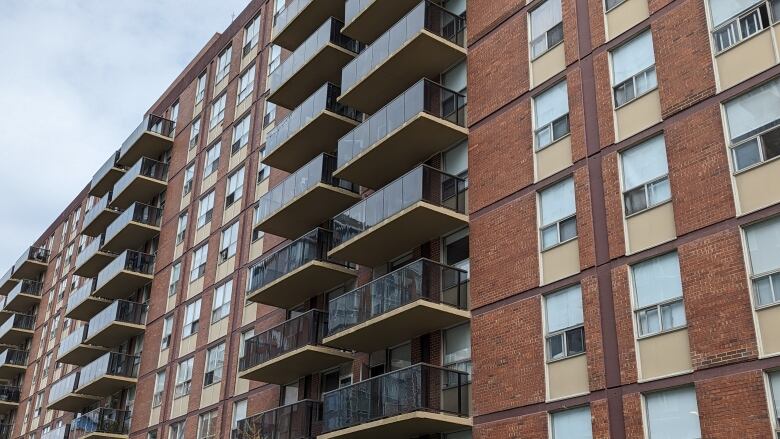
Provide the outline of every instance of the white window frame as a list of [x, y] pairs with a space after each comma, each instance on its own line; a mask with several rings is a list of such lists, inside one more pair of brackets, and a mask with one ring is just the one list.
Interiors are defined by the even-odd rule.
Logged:
[[224, 120], [226, 102], [226, 98], [227, 94], [224, 93], [212, 103], [210, 115], [209, 129], [212, 130], [216, 128], [218, 124], [221, 124]]
[[197, 223], [196, 227], [199, 229], [205, 226], [211, 222], [213, 215], [214, 203], [215, 195], [215, 191], [212, 191], [200, 198], [199, 203]]
[[[749, 230], [753, 227], [759, 227], [765, 225], [771, 225], [776, 222], [776, 227], [780, 227], [780, 217], [772, 217], [759, 222], [748, 225], [743, 228], [744, 240], [744, 245], [747, 256], [747, 264], [750, 281], [750, 288], [752, 292], [756, 310], [760, 310], [775, 307], [780, 305], [780, 266], [776, 267], [772, 267], [767, 271], [756, 273], [753, 267], [753, 257], [751, 254], [751, 248], [749, 234]], [[773, 299], [767, 303], [762, 303], [758, 286], [759, 282], [767, 282], [769, 289]]]
[[[554, 48], [563, 43], [564, 39], [564, 34], [562, 12], [562, 4], [561, 0], [547, 0], [529, 12], [529, 17], [528, 21], [529, 25], [529, 53], [532, 61], [536, 60], [543, 56]], [[557, 2], [561, 15], [561, 20], [554, 25], [544, 30], [535, 38], [533, 38], [534, 30], [533, 25], [535, 12], [539, 12], [549, 2]], [[543, 48], [537, 52], [535, 48], [543, 42]]]
[[187, 226], [189, 218], [188, 211], [185, 211], [179, 214], [177, 221], [177, 225], [176, 244], [177, 245], [181, 244], [185, 239], [187, 230]]
[[202, 299], [200, 298], [186, 305], [182, 328], [182, 339], [185, 339], [198, 333], [201, 310]]
[[219, 164], [220, 158], [221, 142], [217, 142], [207, 149], [205, 158], [204, 163], [204, 171], [203, 178], [207, 177], [218, 171]]
[[249, 144], [250, 129], [251, 123], [251, 114], [247, 115], [234, 125], [231, 147], [231, 154], [234, 155]]
[[270, 167], [261, 161], [265, 158], [266, 152], [266, 147], [262, 147], [259, 152], [260, 159], [258, 167], [258, 175], [257, 182], [258, 184], [263, 181], [267, 179], [270, 175]]
[[[623, 211], [626, 218], [637, 215], [669, 202], [672, 198], [668, 169], [668, 159], [666, 156], [666, 146], [663, 136], [658, 136], [620, 152], [620, 165], [623, 202], [624, 207]], [[626, 187], [626, 171], [623, 160], [626, 153], [636, 149], [644, 147], [655, 141], [663, 142], [664, 160], [667, 164], [666, 173], [634, 186], [630, 187]], [[640, 209], [629, 211], [629, 198], [632, 194], [642, 192], [645, 200], [645, 207]], [[655, 193], [657, 189], [666, 185], [669, 189], [669, 197], [653, 201], [650, 193]]]
[[[576, 221], [577, 220], [576, 201], [576, 186], [574, 182], [574, 175], [559, 182], [549, 186], [538, 192], [538, 201], [539, 211], [538, 215], [539, 219], [539, 246], [542, 252], [550, 250], [556, 247], [572, 241], [578, 238], [578, 233]], [[542, 194], [546, 191], [567, 183], [569, 180], [574, 187], [574, 213], [544, 225], [542, 218], [543, 202], [543, 198]], [[553, 228], [556, 230], [557, 242], [549, 246], [545, 246], [544, 241], [544, 233]], [[573, 223], [576, 231], [573, 236], [563, 237], [562, 232], [565, 226], [569, 226]]]
[[[533, 119], [534, 127], [534, 143], [535, 151], [540, 151], [552, 145], [571, 134], [571, 130], [569, 118], [570, 110], [568, 99], [568, 82], [564, 80], [547, 89], [533, 98], [533, 107], [534, 115]], [[541, 126], [537, 126], [537, 103], [545, 94], [553, 92], [556, 88], [562, 86], [566, 89], [566, 105], [567, 111], [562, 115], [557, 117], [553, 120]], [[565, 132], [556, 137], [555, 128], [560, 126], [565, 123]], [[547, 143], [540, 142], [540, 136], [545, 132], [549, 133]]]
[[238, 96], [237, 100], [238, 104], [243, 102], [252, 96], [254, 89], [256, 70], [255, 65], [252, 65], [241, 75], [239, 79]]
[[164, 394], [166, 377], [166, 370], [156, 372], [153, 397], [152, 402], [152, 408], [161, 406]]
[[207, 263], [208, 249], [208, 242], [200, 247], [194, 250], [192, 256], [192, 265], [190, 273], [190, 282], [194, 282], [195, 280], [199, 279], [205, 275], [205, 268]]
[[233, 289], [233, 282], [232, 279], [215, 288], [212, 303], [211, 323], [215, 323], [229, 316]]
[[[552, 363], [583, 355], [587, 352], [587, 346], [586, 337], [584, 329], [584, 308], [582, 288], [580, 284], [576, 284], [548, 294], [543, 297], [544, 316], [548, 316], [550, 307], [548, 303], [550, 299], [555, 296], [562, 295], [577, 291], [580, 301], [580, 307], [583, 313], [581, 322], [562, 328], [557, 328], [551, 332], [549, 329], [549, 320], [545, 317], [544, 331], [546, 358], [547, 363]], [[570, 350], [569, 341], [570, 334], [579, 334], [582, 340], [582, 350], [578, 351]], [[554, 357], [551, 348], [553, 341], [559, 339], [562, 350], [562, 355]]]
[[[715, 55], [717, 56], [725, 52], [769, 28], [780, 19], [775, 9], [780, 3], [775, 0], [768, 0], [755, 3], [739, 12], [731, 18], [716, 26], [711, 22], [713, 28], [711, 32], [712, 43]], [[708, 8], [712, 11], [712, 5], [710, 1], [707, 1]]]
[[[743, 98], [747, 98], [750, 94], [759, 92], [764, 89], [771, 94], [770, 89], [774, 87], [780, 89], [780, 78], [776, 78], [757, 86], [729, 100], [723, 104], [723, 116], [725, 120], [730, 153], [734, 172], [735, 175], [746, 172], [771, 161], [780, 160], [780, 155], [776, 155], [772, 157], [768, 157], [767, 143], [765, 137], [770, 134], [777, 136], [780, 129], [780, 118], [746, 132], [735, 137], [735, 133], [731, 133], [732, 129], [728, 110], [729, 106]], [[742, 166], [739, 164], [737, 152], [748, 147], [757, 149], [758, 155], [758, 161]], [[780, 99], [777, 104], [780, 105]], [[777, 148], [777, 145], [772, 145]]]
[[228, 207], [239, 201], [243, 198], [243, 193], [245, 174], [245, 169], [243, 166], [228, 177], [226, 185], [225, 207]]
[[239, 227], [239, 221], [236, 221], [227, 228], [222, 231], [219, 257], [220, 263], [224, 262], [236, 255]]
[[222, 381], [224, 370], [225, 342], [223, 342], [207, 350], [206, 361], [206, 365], [204, 373], [204, 387], [219, 383]]
[[224, 79], [228, 76], [230, 70], [231, 64], [232, 50], [232, 46], [228, 46], [227, 48], [222, 51], [218, 57], [217, 64], [217, 70], [215, 78], [215, 84], [218, 84]]
[[168, 297], [174, 296], [178, 291], [180, 283], [181, 275], [181, 262], [177, 262], [173, 264], [170, 275], [169, 280]]
[[204, 71], [198, 76], [196, 84], [196, 94], [195, 101], [196, 105], [200, 103], [204, 100], [205, 96], [206, 88], [207, 77], [208, 77], [207, 71]]
[[161, 342], [161, 350], [164, 350], [170, 347], [173, 329], [174, 320], [174, 316], [175, 315], [171, 314], [164, 317], [163, 322], [163, 326]]
[[191, 357], [178, 363], [177, 368], [176, 380], [174, 392], [174, 398], [178, 398], [189, 395], [191, 389], [192, 375], [194, 359]]
[[183, 188], [182, 192], [184, 196], [188, 195], [192, 190], [194, 185], [195, 163], [191, 163], [185, 170]]
[[[610, 79], [612, 84], [612, 90], [613, 106], [615, 110], [622, 108], [650, 93], [658, 89], [658, 84], [656, 70], [656, 64], [652, 31], [648, 29], [618, 47], [613, 49], [609, 52], [609, 56], [611, 69]], [[631, 76], [619, 82], [615, 79], [615, 53], [625, 48], [635, 41], [645, 37], [649, 34], [653, 58], [653, 62], [650, 66], [642, 67]], [[619, 94], [621, 90], [631, 90], [631, 96], [626, 98], [622, 102], [618, 98]], [[639, 86], [644, 81], [645, 87]]]
[[[676, 331], [687, 327], [687, 318], [685, 311], [684, 293], [682, 287], [681, 273], [679, 267], [679, 258], [676, 252], [671, 252], [648, 259], [630, 266], [632, 298], [634, 311], [635, 331], [638, 340], [652, 337]], [[665, 258], [671, 258], [673, 257], [677, 260], [678, 274], [680, 277], [680, 295], [668, 298], [659, 302], [656, 302], [645, 305], [639, 305], [640, 287], [637, 283], [637, 278], [635, 273], [636, 267], [646, 264]], [[668, 327], [664, 321], [664, 313], [672, 313], [676, 307], [682, 307], [683, 322], [673, 322]], [[643, 324], [654, 313], [657, 318], [659, 330], [654, 331], [650, 331], [648, 326]]]
[[[692, 386], [690, 387], [682, 387], [674, 388], [643, 394], [642, 395], [642, 400], [644, 411], [644, 416], [643, 417], [646, 437], [651, 438], [653, 433], [651, 429], [653, 423], [651, 420], [652, 412], [652, 408], [649, 400], [652, 398], [662, 394], [667, 393], [686, 391], [693, 393], [693, 400], [696, 404], [696, 411], [688, 411], [676, 412], [682, 414], [697, 414], [697, 421], [699, 428], [698, 436], [689, 437], [675, 436], [681, 439], [699, 439], [703, 437], [701, 433], [701, 422], [698, 416], [700, 409], [698, 406], [698, 401], [695, 388]], [[664, 422], [673, 422], [668, 420]]]
[[259, 43], [260, 21], [261, 16], [257, 14], [244, 28], [244, 34], [242, 54], [243, 57], [247, 56], [252, 49]]
[[[567, 417], [567, 415], [578, 414], [582, 414], [584, 418], [587, 410], [587, 436], [592, 439], [592, 415], [590, 407], [586, 405], [553, 412], [549, 413], [549, 421], [550, 439], [570, 439], [567, 437], [556, 435], [556, 417], [560, 423], [562, 417]], [[586, 431], [581, 429], [577, 429], [577, 438], [585, 438]], [[581, 428], [586, 428], [584, 424]]]

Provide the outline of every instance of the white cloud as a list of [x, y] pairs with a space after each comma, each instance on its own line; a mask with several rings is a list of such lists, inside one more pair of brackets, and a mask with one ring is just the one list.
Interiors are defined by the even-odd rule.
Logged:
[[214, 33], [223, 31], [250, 1], [248, 0], [4, 0], [0, 12], [0, 58], [4, 60], [0, 75], [0, 201], [0, 276], [10, 267], [27, 246], [32, 243], [87, 184], [94, 173], [139, 123], [144, 113], [159, 97]]

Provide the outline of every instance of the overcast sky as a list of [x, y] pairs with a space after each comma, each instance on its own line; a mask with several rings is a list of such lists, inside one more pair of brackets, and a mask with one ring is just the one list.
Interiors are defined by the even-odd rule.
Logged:
[[139, 123], [144, 113], [216, 32], [222, 32], [250, 0], [0, 0], [0, 59], [4, 60], [0, 73], [0, 225], [0, 276], [4, 273], [91, 179], [93, 174]]

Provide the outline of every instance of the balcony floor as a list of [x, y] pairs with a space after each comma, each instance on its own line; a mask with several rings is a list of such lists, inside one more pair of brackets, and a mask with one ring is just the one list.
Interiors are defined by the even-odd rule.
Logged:
[[134, 378], [125, 377], [113, 375], [104, 375], [83, 386], [80, 386], [77, 390], [78, 393], [91, 396], [106, 397], [111, 395], [119, 391], [130, 387], [136, 385], [138, 380]]
[[10, 278], [0, 285], [0, 294], [2, 295], [6, 295], [18, 284], [19, 280], [14, 278]]
[[371, 3], [358, 15], [342, 29], [342, 33], [354, 39], [368, 43], [373, 42], [400, 20], [419, 3], [419, 0], [376, 0]]
[[97, 251], [80, 265], [76, 267], [74, 274], [84, 277], [93, 278], [97, 276], [101, 270], [107, 266], [117, 255], [115, 254], [102, 251]]
[[110, 201], [110, 207], [120, 209], [125, 209], [135, 202], [147, 202], [164, 191], [167, 187], [167, 182], [144, 176], [136, 176], [133, 181], [118, 194], [114, 194], [114, 198]]
[[468, 224], [468, 216], [424, 201], [420, 201], [334, 248], [329, 252], [329, 256], [342, 260], [350, 261], [366, 266], [376, 266], [393, 258], [421, 244], [441, 236]]
[[101, 179], [97, 181], [95, 185], [90, 188], [89, 195], [101, 197], [112, 189], [114, 184], [124, 175], [125, 171], [122, 169], [116, 167], [112, 167]]
[[123, 227], [112, 237], [107, 236], [102, 249], [105, 252], [119, 253], [130, 248], [137, 248], [156, 236], [160, 234], [160, 228], [158, 227], [145, 224], [139, 222], [131, 221]]
[[88, 337], [84, 342], [92, 345], [109, 347], [118, 345], [119, 343], [132, 337], [140, 335], [145, 332], [146, 326], [122, 322], [114, 321], [103, 329]]
[[245, 371], [239, 373], [240, 378], [262, 382], [283, 385], [299, 378], [320, 370], [327, 369], [354, 360], [354, 356], [350, 353], [327, 347], [308, 345], [272, 359]]
[[72, 309], [67, 311], [65, 315], [66, 317], [82, 321], [87, 321], [111, 304], [111, 301], [91, 296], [90, 296]]
[[109, 351], [109, 349], [102, 347], [89, 345], [82, 343], [72, 349], [63, 355], [58, 357], [57, 360], [62, 363], [80, 366], [85, 366], [102, 355]]
[[329, 336], [323, 339], [323, 344], [335, 347], [362, 352], [373, 352], [388, 346], [394, 346], [419, 336], [470, 321], [470, 312], [446, 305], [425, 300], [417, 300], [362, 323]]
[[296, 239], [354, 204], [360, 200], [360, 196], [353, 192], [323, 183], [319, 183], [290, 201], [282, 208], [255, 226], [266, 233], [291, 239]]
[[141, 136], [127, 151], [117, 162], [118, 165], [130, 167], [143, 157], [155, 158], [158, 157], [173, 146], [173, 139], [161, 135], [150, 131], [145, 131]]
[[357, 276], [356, 270], [333, 263], [320, 261], [312, 261], [304, 265], [282, 277], [247, 295], [247, 300], [283, 308], [290, 308], [308, 299], [337, 286]]
[[39, 274], [47, 269], [48, 264], [39, 261], [29, 260], [25, 260], [20, 266], [14, 268], [13, 277], [15, 279], [36, 279]]
[[10, 311], [3, 308], [4, 309], [0, 309], [0, 324], [4, 323], [11, 317], [16, 313]]
[[23, 343], [27, 340], [33, 337], [35, 331], [23, 329], [13, 328], [6, 333], [0, 337], [0, 345], [4, 345], [17, 346]]
[[6, 414], [10, 412], [19, 408], [19, 403], [17, 402], [6, 401], [0, 400], [0, 414]]
[[41, 297], [36, 295], [28, 294], [18, 294], [11, 299], [6, 302], [4, 309], [10, 311], [20, 313], [24, 313], [30, 309], [34, 305], [38, 305], [41, 301]]
[[61, 410], [71, 412], [77, 412], [83, 409], [87, 406], [100, 400], [100, 398], [71, 392], [67, 394], [62, 398], [53, 402], [49, 402], [47, 408], [51, 410]]
[[23, 366], [8, 364], [2, 364], [0, 367], [0, 379], [9, 380], [23, 373], [27, 370], [27, 366]]
[[120, 212], [114, 209], [104, 208], [90, 223], [83, 225], [82, 234], [94, 237], [96, 237], [103, 233], [110, 224], [119, 216]]
[[313, 1], [288, 22], [284, 28], [272, 33], [272, 43], [283, 47], [289, 50], [294, 50], [299, 46], [325, 22], [330, 16], [343, 19], [344, 13], [344, 1], [333, 1], [335, 0], [323, 1], [319, 0]]
[[114, 300], [119, 299], [125, 299], [132, 293], [138, 289], [153, 281], [153, 276], [125, 270], [123, 270], [102, 285], [99, 285], [93, 293], [94, 296], [102, 298]]
[[382, 419], [351, 427], [319, 435], [317, 439], [393, 439], [417, 437], [432, 434], [453, 432], [472, 428], [472, 419], [448, 414], [418, 411]]

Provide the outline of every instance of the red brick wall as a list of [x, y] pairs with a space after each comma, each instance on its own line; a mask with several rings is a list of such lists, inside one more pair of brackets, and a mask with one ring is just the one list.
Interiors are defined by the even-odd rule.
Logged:
[[614, 301], [615, 323], [616, 327], [621, 384], [627, 384], [636, 382], [638, 374], [637, 370], [635, 344], [635, 337], [630, 293], [629, 267], [625, 264], [612, 269], [612, 288]]
[[584, 323], [586, 346], [590, 390], [594, 391], [602, 389], [606, 386], [604, 357], [603, 353], [601, 317], [599, 297], [598, 282], [595, 276], [590, 276], [582, 279], [581, 284], [584, 318]]
[[602, 160], [602, 172], [604, 188], [604, 194], [608, 235], [609, 253], [610, 258], [616, 258], [625, 255], [625, 233], [623, 228], [624, 222], [623, 195], [620, 180], [619, 162], [620, 158], [618, 152], [613, 152], [604, 156]]
[[772, 428], [769, 417], [763, 373], [753, 371], [707, 380], [699, 381], [696, 385], [702, 437], [716, 439], [745, 438], [768, 438], [772, 436]]
[[538, 413], [536, 414], [511, 418], [501, 421], [488, 424], [475, 425], [473, 432], [474, 439], [546, 439], [548, 435], [547, 417], [545, 413]]
[[499, 22], [505, 19], [518, 9], [525, 5], [525, 1], [521, 0], [472, 0], [467, 3], [467, 8], [469, 36], [469, 43], [481, 37], [494, 26]]

